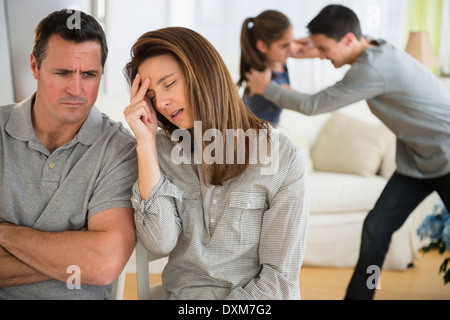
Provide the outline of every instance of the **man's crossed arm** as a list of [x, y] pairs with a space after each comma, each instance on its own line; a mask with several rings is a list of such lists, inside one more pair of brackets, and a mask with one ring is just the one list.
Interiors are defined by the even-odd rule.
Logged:
[[81, 270], [81, 282], [85, 284], [104, 286], [113, 282], [120, 274], [127, 262], [136, 244], [135, 230], [133, 218], [133, 210], [129, 208], [114, 208], [96, 214], [89, 219], [87, 230], [60, 232], [44, 232], [27, 227], [19, 226], [0, 222], [0, 287], [7, 287], [28, 284], [53, 279], [66, 282], [70, 275], [67, 272], [68, 267], [75, 265]]

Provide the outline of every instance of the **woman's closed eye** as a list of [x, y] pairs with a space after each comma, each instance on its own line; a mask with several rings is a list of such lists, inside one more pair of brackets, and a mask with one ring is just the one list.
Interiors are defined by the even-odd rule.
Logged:
[[175, 80], [166, 85], [166, 88], [168, 88], [175, 84], [176, 81]]

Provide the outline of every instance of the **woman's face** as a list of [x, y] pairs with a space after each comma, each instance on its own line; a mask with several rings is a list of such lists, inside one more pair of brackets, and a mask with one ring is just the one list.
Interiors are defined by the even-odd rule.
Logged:
[[148, 98], [152, 101], [154, 107], [166, 118], [174, 125], [181, 129], [191, 129], [194, 125], [193, 117], [186, 96], [186, 81], [182, 70], [179, 64], [172, 56], [166, 54], [149, 58], [142, 63], [138, 68], [138, 72], [144, 81], [148, 77], [151, 81], [147, 94]]
[[262, 51], [269, 66], [276, 63], [280, 63], [284, 64], [287, 62], [288, 58], [292, 56], [294, 39], [292, 27], [290, 27], [284, 34], [282, 38], [278, 40], [271, 43], [270, 46], [264, 45], [265, 48]]

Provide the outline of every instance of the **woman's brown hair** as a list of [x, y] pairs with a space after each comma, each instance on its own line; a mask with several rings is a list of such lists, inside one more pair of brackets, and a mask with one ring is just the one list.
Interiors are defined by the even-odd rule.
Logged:
[[[124, 72], [130, 86], [137, 74], [139, 66], [149, 58], [166, 54], [172, 56], [179, 64], [184, 73], [186, 84], [186, 95], [194, 121], [202, 121], [202, 137], [207, 129], [218, 129], [223, 135], [223, 150], [222, 154], [225, 158], [227, 147], [226, 129], [242, 130], [255, 129], [259, 134], [259, 129], [267, 128], [265, 121], [259, 119], [249, 111], [243, 102], [224, 62], [219, 54], [209, 41], [195, 31], [180, 27], [170, 27], [146, 33], [140, 37], [131, 49], [131, 60], [126, 66]], [[225, 160], [221, 163], [206, 164], [202, 159], [202, 172], [206, 184], [219, 185], [226, 181], [237, 177], [245, 171], [249, 164], [249, 152], [248, 141], [246, 141], [246, 160], [243, 164], [237, 163], [236, 159], [238, 150], [236, 142], [234, 142], [234, 154], [235, 158], [233, 164], [226, 164]], [[177, 127], [157, 112], [159, 125], [170, 136]], [[202, 141], [202, 153], [208, 144]], [[191, 131], [191, 139], [195, 136]]]

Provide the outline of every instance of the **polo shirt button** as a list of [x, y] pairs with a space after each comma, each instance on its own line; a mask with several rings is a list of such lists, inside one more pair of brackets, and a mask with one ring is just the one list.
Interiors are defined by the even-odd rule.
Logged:
[[252, 203], [251, 203], [250, 199], [247, 203], [247, 207], [250, 208]]
[[51, 169], [55, 168], [55, 164], [53, 162], [49, 164], [49, 166]]
[[217, 200], [213, 200], [213, 204], [217, 204]]

